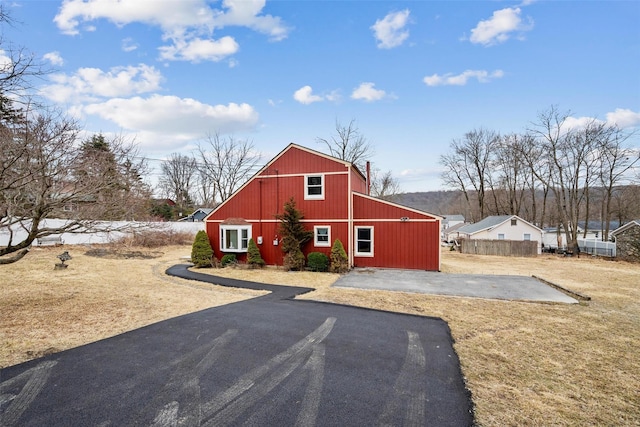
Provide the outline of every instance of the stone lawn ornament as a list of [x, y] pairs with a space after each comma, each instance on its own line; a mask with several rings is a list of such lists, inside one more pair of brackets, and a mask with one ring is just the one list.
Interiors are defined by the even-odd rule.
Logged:
[[61, 262], [55, 264], [55, 270], [60, 270], [65, 269], [69, 266], [64, 262], [69, 260], [73, 259], [72, 258], [68, 252], [69, 251], [64, 251], [63, 253], [57, 256], [60, 260]]

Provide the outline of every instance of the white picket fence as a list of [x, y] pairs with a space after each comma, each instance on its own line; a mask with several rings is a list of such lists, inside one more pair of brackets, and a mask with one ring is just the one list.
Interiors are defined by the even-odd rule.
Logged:
[[[100, 222], [101, 228], [115, 230], [117, 231], [101, 232], [65, 233], [53, 236], [59, 236], [65, 244], [102, 244], [111, 242], [130, 235], [133, 231], [158, 230], [172, 230], [176, 232], [191, 232], [195, 235], [199, 230], [205, 230], [205, 222], [132, 222], [119, 221], [115, 222]], [[27, 232], [23, 229], [28, 227], [29, 223], [25, 222], [23, 227], [15, 225], [12, 227], [13, 231], [13, 242], [14, 244], [23, 240], [27, 237]], [[61, 219], [45, 219], [41, 225], [41, 228], [60, 228], [68, 221]], [[0, 230], [0, 247], [7, 246], [10, 235], [9, 230], [4, 228]], [[125, 232], [116, 230], [126, 228], [132, 231]]]

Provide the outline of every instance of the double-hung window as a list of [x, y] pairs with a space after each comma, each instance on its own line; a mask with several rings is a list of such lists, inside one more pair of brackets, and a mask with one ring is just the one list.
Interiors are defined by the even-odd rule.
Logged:
[[355, 256], [367, 256], [374, 257], [374, 228], [370, 226], [363, 226], [361, 227], [355, 227], [355, 235], [356, 239]]
[[319, 247], [330, 247], [331, 245], [330, 230], [330, 226], [314, 226], [314, 246]]
[[220, 228], [220, 247], [222, 252], [247, 252], [248, 242], [251, 238], [251, 226], [221, 225]]
[[305, 183], [305, 188], [304, 199], [309, 200], [324, 200], [324, 175], [319, 174], [317, 175], [304, 175]]

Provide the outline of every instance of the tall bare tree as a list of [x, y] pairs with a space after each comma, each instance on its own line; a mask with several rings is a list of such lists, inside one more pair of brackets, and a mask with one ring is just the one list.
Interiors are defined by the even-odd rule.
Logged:
[[214, 183], [212, 178], [207, 171], [206, 167], [198, 163], [198, 174], [196, 182], [197, 184], [197, 188], [196, 192], [199, 203], [204, 207], [214, 208], [216, 204], [214, 192]]
[[[23, 47], [15, 46], [12, 42], [5, 40], [0, 34], [0, 45], [4, 58], [0, 64], [0, 122], [22, 120], [20, 110], [27, 109], [34, 104], [33, 91], [33, 81], [48, 74], [50, 70], [42, 63], [37, 61], [35, 55]], [[1, 27], [16, 25], [8, 11], [5, 3], [0, 5], [0, 23]]]
[[464, 139], [454, 139], [450, 144], [450, 153], [440, 157], [440, 163], [444, 168], [442, 175], [444, 183], [465, 193], [466, 201], [471, 205], [472, 200], [467, 192], [474, 191], [476, 198], [478, 211], [476, 220], [484, 218], [487, 213], [487, 187], [492, 181], [491, 175], [493, 171], [493, 155], [501, 138], [496, 132], [480, 128], [465, 134]]
[[176, 153], [172, 153], [161, 165], [161, 176], [159, 180], [159, 188], [166, 196], [173, 199], [180, 210], [190, 209], [194, 207], [193, 205], [195, 198], [193, 187], [196, 185], [196, 181], [198, 177], [198, 164], [194, 157]]
[[393, 201], [395, 197], [401, 193], [401, 188], [397, 178], [394, 177], [391, 170], [384, 172], [384, 173], [376, 169], [372, 171], [370, 194], [384, 200]]
[[222, 202], [228, 198], [257, 171], [257, 166], [261, 156], [254, 148], [253, 144], [247, 140], [240, 140], [233, 137], [222, 138], [217, 134], [207, 136], [206, 142], [199, 144], [198, 149], [200, 166], [207, 175], [213, 187], [213, 202]]
[[374, 149], [357, 127], [355, 119], [352, 119], [347, 126], [336, 121], [335, 127], [337, 135], [333, 136], [328, 139], [317, 137], [316, 142], [324, 145], [332, 156], [349, 162], [355, 165], [360, 171], [364, 173], [366, 169], [366, 164], [374, 154]]
[[538, 119], [530, 130], [541, 148], [539, 157], [535, 159], [529, 158], [531, 169], [536, 175], [537, 179], [550, 189], [553, 194], [559, 221], [566, 237], [568, 248], [573, 249], [577, 248], [578, 224], [582, 212], [588, 204], [589, 190], [594, 181], [594, 167], [597, 158], [594, 154], [597, 143], [601, 135], [602, 128], [598, 122], [594, 120], [582, 127], [569, 127], [567, 121], [570, 116], [570, 112], [561, 112], [553, 105], [549, 110], [539, 113]]
[[494, 163], [497, 180], [499, 186], [504, 192], [505, 198], [503, 207], [501, 204], [498, 214], [503, 213], [513, 215], [522, 215], [523, 205], [528, 178], [527, 173], [529, 169], [520, 154], [529, 145], [526, 137], [515, 133], [507, 135], [503, 135], [498, 141], [495, 148], [495, 159]]
[[599, 176], [599, 182], [602, 188], [603, 194], [601, 210], [601, 218], [604, 225], [602, 240], [606, 241], [609, 237], [610, 227], [612, 216], [614, 193], [617, 186], [630, 183], [631, 178], [630, 174], [633, 169], [640, 161], [640, 151], [633, 149], [627, 145], [627, 141], [635, 134], [632, 132], [625, 132], [616, 125], [604, 125], [602, 131], [601, 137], [598, 142], [597, 153], [600, 167]]

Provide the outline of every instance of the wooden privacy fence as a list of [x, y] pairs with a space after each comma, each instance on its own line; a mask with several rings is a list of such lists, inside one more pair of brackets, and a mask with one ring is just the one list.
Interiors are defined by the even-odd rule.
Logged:
[[463, 239], [459, 241], [461, 253], [469, 254], [488, 255], [506, 256], [527, 257], [538, 256], [538, 250], [539, 242], [535, 241], [496, 240]]

